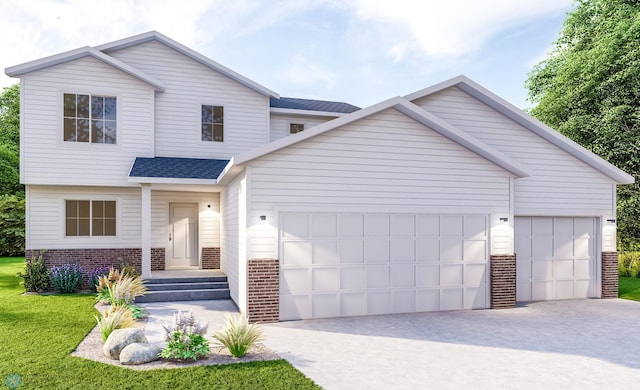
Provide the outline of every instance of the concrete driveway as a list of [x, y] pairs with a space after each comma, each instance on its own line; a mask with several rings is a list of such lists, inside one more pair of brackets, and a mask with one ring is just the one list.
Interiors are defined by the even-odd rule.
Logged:
[[640, 388], [640, 303], [623, 300], [575, 300], [531, 303], [514, 309], [442, 312], [298, 321], [264, 325], [267, 337], [265, 344], [327, 390], [339, 389], [623, 389]]

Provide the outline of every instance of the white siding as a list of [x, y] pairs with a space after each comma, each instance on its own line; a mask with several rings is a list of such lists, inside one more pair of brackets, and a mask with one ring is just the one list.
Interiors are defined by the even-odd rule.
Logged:
[[[509, 173], [393, 109], [385, 111], [262, 157], [252, 163], [249, 191], [251, 195], [249, 258], [277, 258], [277, 211], [333, 211], [372, 212], [467, 213], [492, 215], [491, 226], [495, 225], [499, 216], [509, 216]], [[260, 215], [266, 216], [266, 222], [260, 222]]]
[[227, 275], [228, 279], [231, 297], [239, 308], [241, 312], [246, 313], [246, 262], [247, 258], [246, 253], [246, 178], [243, 173], [228, 185], [228, 186], [221, 194], [222, 234], [221, 261], [221, 270]]
[[[156, 94], [156, 155], [161, 156], [194, 158], [228, 158], [240, 152], [252, 149], [268, 142], [267, 137], [269, 110], [269, 99], [241, 84], [156, 41], [152, 41], [109, 53], [113, 57], [130, 65], [162, 81], [166, 87], [165, 91]], [[224, 142], [211, 142], [201, 141], [201, 104], [224, 106]]]
[[[141, 226], [140, 222], [141, 196], [140, 189], [87, 187], [76, 187], [28, 186], [27, 197], [27, 210], [29, 223], [27, 229], [27, 249], [70, 249], [93, 248], [139, 248], [141, 240]], [[65, 200], [115, 200], [117, 213], [116, 237], [65, 237]]]
[[613, 181], [603, 174], [486, 105], [457, 88], [453, 87], [413, 102], [520, 162], [534, 173], [531, 177], [515, 179], [515, 214], [531, 216], [591, 216], [614, 215], [614, 194], [612, 190]]
[[[152, 211], [151, 220], [152, 224], [151, 241], [153, 248], [161, 247], [168, 248], [169, 216], [169, 203], [193, 203], [198, 204], [199, 215], [198, 220], [199, 252], [202, 247], [220, 247], [220, 216], [219, 193], [165, 192], [161, 191], [152, 191]], [[211, 205], [211, 208], [206, 206]]]
[[289, 123], [303, 123], [305, 126], [305, 130], [317, 125], [324, 123], [333, 119], [336, 117], [318, 116], [312, 116], [284, 114], [273, 114], [272, 112], [270, 119], [270, 141], [272, 142], [290, 135]]
[[[128, 186], [127, 175], [135, 157], [142, 156], [153, 157], [153, 121], [154, 93], [150, 86], [126, 74], [91, 57], [80, 59], [27, 74], [22, 79], [22, 91], [23, 97], [21, 133], [24, 183], [44, 185], [76, 185], [80, 183], [91, 186]], [[64, 92], [117, 96], [117, 145], [63, 142], [63, 96]]]

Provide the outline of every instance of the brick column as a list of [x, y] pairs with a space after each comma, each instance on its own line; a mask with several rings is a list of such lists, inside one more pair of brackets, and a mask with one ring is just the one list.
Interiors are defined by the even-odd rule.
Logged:
[[201, 257], [202, 269], [220, 269], [220, 248], [210, 247], [202, 247]]
[[279, 322], [279, 259], [249, 259], [247, 266], [247, 317], [250, 322]]
[[601, 256], [602, 268], [602, 274], [601, 299], [618, 298], [618, 252], [602, 252]]
[[490, 296], [491, 309], [506, 308], [511, 308], [515, 307], [516, 299], [516, 254], [512, 255], [490, 255], [490, 265], [491, 269], [490, 276], [491, 279], [490, 284], [491, 291]]

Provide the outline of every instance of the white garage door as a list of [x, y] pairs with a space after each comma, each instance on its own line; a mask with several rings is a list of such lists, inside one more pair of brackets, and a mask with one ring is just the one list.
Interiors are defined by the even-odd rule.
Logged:
[[517, 258], [516, 275], [517, 301], [530, 301], [595, 297], [596, 261], [596, 219], [590, 218], [515, 217], [515, 251]]
[[482, 215], [368, 214], [364, 213], [280, 213], [280, 316], [282, 320], [459, 309], [488, 308], [488, 216]]

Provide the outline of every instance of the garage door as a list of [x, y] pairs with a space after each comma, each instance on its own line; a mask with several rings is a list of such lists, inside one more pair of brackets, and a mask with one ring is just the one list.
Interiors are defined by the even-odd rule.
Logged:
[[595, 296], [596, 260], [596, 220], [592, 218], [515, 217], [515, 251], [517, 258], [516, 274], [517, 300], [522, 301], [586, 298]]
[[281, 273], [280, 284], [280, 311], [282, 320], [462, 309], [488, 308], [488, 217], [484, 215], [369, 214], [365, 213], [281, 213], [279, 217]]

